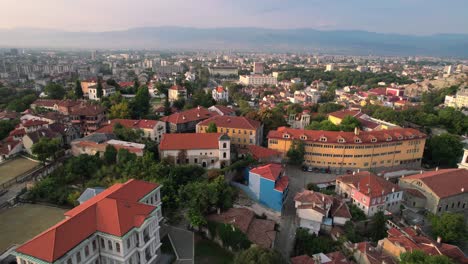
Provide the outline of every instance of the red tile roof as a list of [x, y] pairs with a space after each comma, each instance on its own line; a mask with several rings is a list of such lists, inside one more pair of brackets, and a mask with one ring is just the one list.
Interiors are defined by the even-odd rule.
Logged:
[[116, 184], [84, 203], [65, 213], [68, 218], [64, 220], [17, 248], [16, 251], [48, 262], [53, 262], [57, 260], [84, 240], [97, 231], [121, 237], [133, 228], [141, 226], [148, 215], [157, 207], [137, 202], [147, 194], [158, 187], [158, 184], [134, 180], [130, 180], [122, 184]]
[[33, 120], [28, 120], [22, 123], [21, 126], [28, 128], [29, 127], [40, 126], [48, 124], [48, 122], [46, 121], [44, 121], [36, 119], [31, 119]]
[[334, 217], [338, 217], [347, 218], [351, 219], [351, 214], [349, 210], [348, 206], [345, 202], [334, 197], [333, 199], [333, 203], [331, 209], [331, 215]]
[[180, 150], [203, 149], [219, 149], [219, 142], [220, 138], [225, 134], [221, 133], [178, 133], [176, 134], [164, 134], [161, 141], [160, 146], [159, 145], [160, 150]]
[[[337, 252], [333, 252], [326, 254], [325, 254], [331, 261], [324, 262], [320, 262], [324, 260], [323, 259], [318, 263], [324, 264], [350, 264], [354, 262], [352, 262], [347, 260], [346, 256], [342, 253], [339, 251], [335, 251]], [[300, 255], [302, 256], [298, 256], [291, 258], [291, 263], [294, 264], [315, 264], [317, 263], [314, 259], [314, 258], [307, 255]]]
[[346, 116], [350, 116], [358, 118], [360, 116], [364, 114], [360, 111], [356, 110], [339, 110], [341, 111], [337, 111], [327, 114], [330, 116], [336, 117], [337, 118], [344, 119]]
[[140, 129], [152, 129], [157, 125], [158, 121], [156, 120], [149, 120], [143, 119], [143, 120], [123, 119], [113, 119], [108, 121], [108, 125], [112, 127], [116, 124], [118, 123], [127, 128]]
[[263, 147], [255, 145], [248, 145], [247, 148], [249, 153], [256, 159], [263, 159], [272, 157], [281, 156], [281, 152]]
[[76, 105], [71, 108], [70, 113], [71, 115], [90, 116], [96, 116], [104, 113], [106, 109], [103, 106], [83, 102], [77, 105]]
[[223, 93], [224, 92], [224, 88], [222, 86], [218, 86], [216, 89], [217, 92], [219, 93]]
[[132, 87], [134, 84], [134, 82], [119, 82], [118, 85], [122, 88]]
[[186, 88], [179, 85], [175, 85], [169, 88], [171, 90], [185, 91], [186, 89]]
[[401, 229], [393, 228], [387, 231], [388, 235], [387, 240], [394, 244], [396, 244], [400, 247], [403, 247], [406, 251], [410, 252], [416, 250], [420, 250], [430, 255], [444, 255], [454, 260], [458, 263], [468, 263], [468, 259], [460, 249], [456, 246], [444, 243], [438, 243], [428, 237], [421, 234], [411, 227], [406, 227]]
[[261, 123], [258, 121], [246, 118], [247, 117], [227, 116], [222, 116], [218, 115], [207, 119], [199, 123], [198, 124], [198, 125], [203, 126], [207, 126], [211, 123], [215, 123], [217, 127], [229, 128], [240, 129], [248, 129], [255, 130], [261, 127]]
[[367, 171], [357, 173], [354, 175], [347, 175], [339, 176], [336, 180], [352, 186], [353, 188], [366, 195], [370, 197], [379, 197], [400, 190], [398, 185], [392, 183], [386, 180], [385, 179]]
[[285, 188], [286, 190], [289, 184], [289, 177], [287, 176], [282, 176], [277, 182], [276, 180], [275, 186], [275, 190], [282, 192], [284, 192]]
[[172, 115], [162, 117], [160, 120], [164, 122], [172, 123], [175, 124], [179, 124], [191, 122], [196, 121], [201, 121], [214, 116], [219, 115], [215, 112], [212, 112], [207, 110], [207, 109], [203, 107], [199, 107], [184, 111], [172, 114]]
[[333, 203], [333, 199], [331, 196], [317, 192], [312, 191], [308, 190], [305, 190], [295, 195], [294, 200], [295, 201], [307, 204], [321, 204], [325, 203], [327, 204], [331, 204]]
[[[383, 142], [391, 142], [426, 138], [426, 135], [415, 129], [407, 128], [401, 128], [388, 130], [370, 131], [359, 131], [358, 136], [353, 132], [332, 131], [314, 130], [295, 129], [284, 127], [280, 127], [276, 130], [271, 130], [268, 134], [268, 139], [280, 139], [287, 140], [300, 139], [305, 136], [305, 141], [319, 142], [322, 137], [327, 138], [326, 143], [340, 143], [338, 139], [344, 139], [345, 142], [340, 144], [362, 144], [360, 143], [355, 143], [355, 140], [360, 139], [363, 144], [380, 144]], [[289, 135], [289, 138], [284, 138], [284, 135]], [[373, 138], [377, 141], [372, 142]], [[401, 137], [401, 139], [397, 138]]]
[[384, 263], [391, 264], [396, 264], [397, 262], [391, 257], [383, 253], [379, 250], [378, 249], [371, 246], [370, 242], [362, 242], [354, 244], [357, 248], [358, 251], [362, 254], [366, 256], [368, 260], [368, 263], [373, 264], [380, 264]]
[[269, 164], [251, 169], [250, 172], [253, 173], [257, 174], [264, 178], [274, 181], [276, 181], [283, 171], [283, 166], [280, 164], [271, 163], [273, 164]]
[[226, 211], [220, 214], [214, 214], [207, 216], [207, 220], [212, 221], [219, 222], [227, 224], [231, 224], [247, 235], [248, 239], [252, 242], [262, 247], [266, 248], [270, 248], [275, 240], [276, 235], [275, 226], [275, 222], [270, 220], [262, 219], [256, 219], [254, 212], [248, 209], [244, 208], [231, 208]]
[[420, 174], [413, 175], [402, 178], [401, 180], [406, 181], [420, 180], [438, 196], [441, 198], [443, 198], [468, 192], [468, 170], [462, 169], [442, 169], [444, 170], [433, 171], [427, 172]]

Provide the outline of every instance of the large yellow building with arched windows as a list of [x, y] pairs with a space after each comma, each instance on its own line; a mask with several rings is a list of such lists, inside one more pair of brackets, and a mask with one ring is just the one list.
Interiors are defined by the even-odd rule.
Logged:
[[404, 168], [420, 168], [426, 139], [426, 135], [414, 129], [406, 128], [401, 128], [388, 130], [372, 131], [361, 131], [357, 129], [353, 132], [329, 131], [308, 130], [294, 129], [285, 127], [281, 127], [276, 130], [270, 131], [268, 135], [268, 148], [282, 152], [284, 156], [290, 148], [294, 140], [298, 140], [303, 142], [305, 150], [304, 161], [304, 165], [320, 168], [329, 168], [339, 173], [349, 169], [359, 169], [388, 170]]

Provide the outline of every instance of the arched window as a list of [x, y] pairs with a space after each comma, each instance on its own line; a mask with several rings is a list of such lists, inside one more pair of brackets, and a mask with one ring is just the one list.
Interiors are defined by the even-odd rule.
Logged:
[[116, 250], [119, 254], [120, 252], [120, 243], [116, 243]]
[[376, 138], [372, 138], [371, 141], [372, 142], [374, 143], [378, 141], [377, 140]]
[[327, 140], [327, 138], [322, 136], [321, 138], [320, 136], [320, 141], [322, 142], [326, 142]]
[[223, 143], [223, 148], [227, 148], [227, 143]]

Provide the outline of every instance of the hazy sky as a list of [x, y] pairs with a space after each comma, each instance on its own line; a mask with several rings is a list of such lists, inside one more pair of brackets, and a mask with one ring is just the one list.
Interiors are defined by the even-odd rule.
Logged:
[[468, 33], [468, 0], [0, 0], [0, 28], [30, 27], [63, 29], [71, 31], [94, 31], [115, 30], [147, 26], [230, 27], [304, 28], [329, 29], [350, 29], [409, 34], [458, 33]]

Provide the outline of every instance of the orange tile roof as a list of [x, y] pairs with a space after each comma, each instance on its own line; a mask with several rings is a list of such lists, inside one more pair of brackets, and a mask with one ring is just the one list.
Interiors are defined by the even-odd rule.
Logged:
[[178, 133], [176, 134], [163, 134], [163, 136], [159, 147], [161, 151], [162, 150], [180, 150], [203, 149], [219, 149], [219, 143], [220, 137], [224, 135], [223, 133]]
[[346, 116], [350, 116], [358, 118], [360, 116], [364, 114], [360, 111], [356, 110], [340, 110], [327, 114], [330, 116], [331, 116], [342, 119], [346, 117]]
[[[300, 139], [305, 136], [306, 137], [305, 141], [322, 142], [319, 140], [323, 137], [327, 139], [326, 143], [355, 144], [362, 144], [360, 143], [355, 143], [355, 139], [360, 139], [363, 144], [381, 144], [384, 142], [391, 142], [426, 138], [426, 135], [415, 129], [407, 128], [401, 128], [388, 130], [370, 131], [359, 131], [358, 136], [353, 132], [334, 131], [312, 130], [295, 129], [284, 127], [280, 127], [276, 130], [271, 130], [268, 134], [268, 139], [280, 139], [287, 140]], [[338, 139], [344, 139], [345, 143], [340, 143]], [[289, 135], [289, 138], [283, 138], [285, 134]], [[375, 143], [371, 141], [375, 139]], [[397, 138], [401, 137], [401, 139]]]
[[160, 119], [161, 121], [170, 123], [179, 124], [191, 122], [196, 121], [201, 121], [214, 116], [219, 115], [215, 112], [212, 112], [203, 107], [199, 107], [184, 111], [172, 114], [168, 116], [165, 116]]
[[60, 258], [84, 240], [97, 231], [121, 237], [133, 228], [141, 226], [145, 220], [156, 207], [137, 202], [147, 194], [158, 187], [158, 184], [135, 180], [130, 180], [122, 184], [116, 184], [82, 204], [65, 213], [66, 219], [60, 222], [17, 248], [16, 251], [48, 262], [54, 262]]
[[179, 85], [174, 85], [168, 89], [172, 90], [185, 91], [186, 89], [186, 88]]
[[41, 126], [49, 123], [47, 121], [43, 121], [38, 119], [30, 119], [32, 120], [28, 120], [22, 123], [21, 126], [25, 127], [28, 128], [26, 127]]
[[462, 169], [444, 169], [442, 170], [425, 172], [425, 173], [408, 176], [401, 179], [405, 181], [416, 180], [420, 180], [428, 187], [438, 196], [441, 198], [443, 198], [468, 192], [468, 170]]
[[418, 232], [411, 227], [405, 227], [401, 229], [393, 228], [387, 231], [388, 235], [387, 240], [394, 244], [397, 244], [405, 249], [405, 251], [411, 252], [415, 250], [419, 250], [423, 251], [427, 254], [432, 255], [444, 255], [455, 260], [459, 263], [468, 263], [468, 258], [464, 256], [464, 253], [456, 246], [444, 243], [438, 243], [430, 238]]
[[280, 156], [281, 154], [280, 152], [275, 150], [255, 145], [248, 145], [247, 148], [249, 153], [256, 159], [260, 159], [272, 157], [276, 156]]
[[213, 105], [215, 106], [211, 106], [217, 109], [225, 115], [230, 115], [236, 112], [235, 111], [235, 110], [226, 106], [220, 105]]
[[156, 120], [150, 120], [144, 119], [140, 120], [126, 119], [113, 119], [108, 121], [108, 125], [112, 127], [116, 124], [118, 123], [127, 128], [140, 129], [152, 129], [157, 125], [158, 121]]
[[379, 197], [393, 192], [394, 191], [399, 191], [400, 189], [397, 185], [384, 179], [384, 178], [376, 175], [367, 171], [357, 173], [354, 175], [347, 175], [339, 176], [336, 180], [352, 186], [353, 188], [366, 195], [370, 197]]
[[227, 116], [222, 116], [218, 115], [207, 119], [199, 123], [198, 124], [198, 125], [203, 126], [207, 126], [211, 123], [215, 123], [217, 127], [229, 128], [240, 129], [253, 129], [253, 130], [257, 129], [261, 127], [261, 123], [258, 121], [246, 118], [247, 117]]
[[257, 174], [263, 177], [264, 178], [274, 181], [276, 181], [282, 172], [283, 168], [281, 164], [277, 164], [273, 163], [251, 169], [250, 172], [253, 173]]

